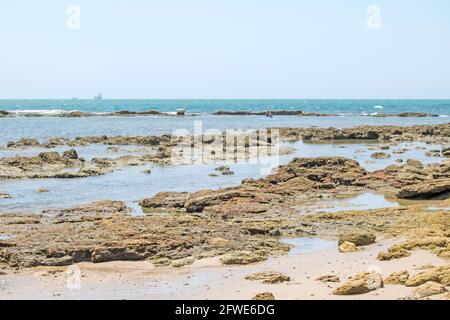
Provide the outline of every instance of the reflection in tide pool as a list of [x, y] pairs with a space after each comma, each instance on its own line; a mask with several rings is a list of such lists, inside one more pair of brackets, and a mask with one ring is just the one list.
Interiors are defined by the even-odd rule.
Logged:
[[281, 241], [284, 243], [292, 246], [291, 250], [290, 250], [288, 255], [291, 256], [302, 254], [315, 251], [331, 248], [337, 245], [335, 241], [330, 241], [324, 240], [317, 238], [294, 238], [290, 239], [285, 239]]
[[333, 204], [328, 208], [320, 209], [321, 212], [335, 212], [353, 210], [366, 210], [396, 207], [400, 204], [386, 200], [384, 196], [379, 194], [371, 193], [364, 193], [357, 196], [344, 199], [329, 201]]

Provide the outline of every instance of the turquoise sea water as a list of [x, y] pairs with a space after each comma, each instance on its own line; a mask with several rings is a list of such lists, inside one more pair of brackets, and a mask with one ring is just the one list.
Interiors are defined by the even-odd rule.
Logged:
[[[185, 108], [188, 112], [203, 113], [210, 113], [221, 110], [264, 111], [268, 109], [275, 110], [302, 110], [308, 112], [313, 112], [339, 114], [351, 114], [355, 115], [368, 114], [381, 111], [387, 113], [418, 112], [425, 112], [440, 115], [450, 115], [450, 100], [300, 100], [182, 100], [73, 100], [0, 100], [0, 110], [74, 110], [90, 112], [107, 112], [123, 110], [138, 111], [143, 111], [151, 109], [166, 112], [174, 111], [178, 108]], [[383, 109], [373, 108], [381, 105]]]

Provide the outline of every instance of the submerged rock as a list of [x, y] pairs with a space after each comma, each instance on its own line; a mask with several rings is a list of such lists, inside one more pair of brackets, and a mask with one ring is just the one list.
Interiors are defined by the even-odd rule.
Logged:
[[177, 268], [182, 267], [188, 265], [190, 265], [194, 263], [195, 259], [191, 257], [186, 258], [177, 260], [173, 260], [171, 264], [173, 267]]
[[389, 154], [381, 152], [376, 152], [371, 155], [371, 158], [378, 159], [387, 159], [392, 157]]
[[362, 273], [358, 274], [351, 278], [344, 284], [333, 291], [333, 294], [338, 295], [354, 295], [367, 293], [371, 291], [376, 290], [383, 287], [383, 280], [380, 274], [375, 272], [367, 273]]
[[6, 193], [0, 192], [0, 199], [9, 199], [13, 197], [9, 194], [7, 193]]

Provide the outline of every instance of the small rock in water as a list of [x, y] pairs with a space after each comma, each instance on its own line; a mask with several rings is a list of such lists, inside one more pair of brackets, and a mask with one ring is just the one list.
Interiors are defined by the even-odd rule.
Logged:
[[371, 155], [371, 158], [378, 159], [387, 159], [391, 157], [389, 154], [382, 152], [376, 152]]
[[151, 174], [151, 170], [149, 169], [147, 169], [142, 172], [145, 174]]
[[39, 188], [35, 191], [38, 193], [47, 193], [50, 191], [48, 189], [44, 188]]
[[6, 193], [0, 192], [0, 199], [9, 199], [13, 197], [11, 195]]

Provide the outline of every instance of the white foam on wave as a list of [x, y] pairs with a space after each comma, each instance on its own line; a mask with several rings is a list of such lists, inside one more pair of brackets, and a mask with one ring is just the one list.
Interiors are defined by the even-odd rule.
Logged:
[[66, 111], [68, 110], [52, 109], [43, 109], [39, 110], [8, 110], [7, 112], [19, 115], [39, 114], [42, 115], [56, 115], [68, 113], [76, 111], [77, 110]]

